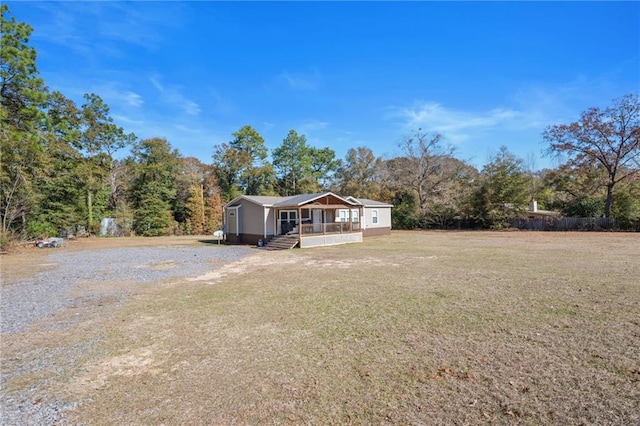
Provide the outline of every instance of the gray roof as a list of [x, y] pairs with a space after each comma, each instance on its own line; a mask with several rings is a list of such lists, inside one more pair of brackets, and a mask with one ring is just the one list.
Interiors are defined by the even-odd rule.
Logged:
[[378, 201], [369, 199], [362, 198], [348, 197], [350, 199], [354, 200], [359, 203], [366, 207], [393, 207], [393, 205], [391, 204]]
[[301, 194], [293, 196], [285, 197], [280, 197], [280, 201], [275, 204], [276, 207], [281, 206], [295, 206], [300, 205], [313, 200], [323, 195], [324, 194]]
[[373, 200], [365, 199], [357, 199], [354, 197], [347, 197], [345, 198], [331, 192], [322, 192], [324, 193], [304, 194], [286, 197], [276, 196], [264, 196], [242, 195], [235, 198], [225, 205], [230, 206], [237, 205], [243, 199], [265, 207], [283, 207], [300, 206], [326, 196], [332, 196], [344, 201], [345, 204], [356, 205], [386, 207], [391, 207], [393, 205]]
[[282, 200], [283, 197], [275, 196], [260, 196], [246, 195], [242, 195], [235, 198], [225, 205], [229, 206], [237, 204], [242, 199], [247, 200], [259, 205], [264, 206], [271, 206], [278, 202]]

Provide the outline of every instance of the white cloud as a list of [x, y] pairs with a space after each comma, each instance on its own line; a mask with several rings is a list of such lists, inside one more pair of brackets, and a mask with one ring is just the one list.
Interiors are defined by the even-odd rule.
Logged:
[[403, 123], [404, 131], [416, 130], [420, 128], [429, 132], [440, 133], [453, 143], [461, 142], [469, 138], [474, 132], [491, 130], [500, 126], [511, 126], [518, 122], [522, 125], [525, 115], [520, 111], [507, 108], [495, 108], [488, 111], [475, 112], [448, 108], [436, 102], [418, 102], [411, 106], [391, 109], [390, 117], [399, 118]]
[[302, 133], [311, 132], [328, 128], [329, 126], [329, 122], [322, 121], [314, 119], [308, 120], [299, 125], [300, 131]]
[[158, 91], [162, 93], [165, 91], [164, 87], [155, 77], [151, 77], [150, 80], [150, 81], [152, 84]]
[[188, 126], [181, 124], [178, 124], [174, 125], [174, 128], [181, 132], [192, 134], [202, 134], [202, 130], [199, 128]]
[[460, 142], [483, 133], [510, 131], [532, 131], [540, 133], [545, 126], [557, 123], [566, 123], [576, 120], [581, 112], [592, 106], [606, 105], [612, 92], [611, 83], [605, 79], [589, 79], [583, 76], [577, 76], [574, 80], [552, 86], [532, 83], [523, 86], [506, 99], [507, 107], [497, 107], [480, 110], [458, 109], [445, 106], [441, 103], [420, 101], [408, 106], [390, 108], [386, 118], [399, 119], [405, 132], [421, 128], [426, 131], [440, 133], [452, 142]]
[[45, 2], [36, 4], [49, 15], [46, 22], [38, 26], [37, 37], [44, 37], [49, 41], [72, 49], [77, 52], [89, 57], [106, 54], [113, 56], [123, 56], [123, 51], [119, 44], [125, 43], [152, 50], [159, 48], [165, 37], [162, 32], [168, 28], [179, 28], [183, 23], [184, 6], [177, 3], [166, 2], [150, 8], [149, 4], [139, 5], [132, 3], [122, 4], [118, 2], [80, 2], [48, 4]]
[[320, 76], [318, 72], [314, 70], [313, 72], [309, 73], [294, 73], [286, 71], [282, 72], [278, 77], [278, 79], [286, 84], [290, 89], [297, 90], [314, 90], [318, 88], [320, 81]]
[[140, 120], [133, 119], [127, 116], [116, 114], [112, 114], [112, 118], [118, 123], [126, 123], [128, 126], [133, 127], [141, 128], [144, 124], [144, 121]]
[[172, 105], [180, 109], [185, 113], [189, 115], [199, 115], [201, 111], [199, 104], [189, 99], [180, 92], [180, 88], [177, 86], [166, 86], [161, 83], [157, 77], [151, 77], [150, 81], [159, 93], [161, 101], [167, 104]]
[[141, 106], [144, 102], [142, 98], [143, 97], [138, 94], [133, 92], [128, 91], [128, 92], [123, 93], [124, 99], [127, 104], [131, 106], [137, 107]]
[[129, 111], [133, 108], [140, 108], [144, 103], [144, 99], [140, 94], [122, 87], [122, 84], [117, 81], [91, 81], [91, 82], [76, 80], [74, 84], [84, 83], [88, 91], [99, 95], [109, 106], [113, 110], [124, 110]]

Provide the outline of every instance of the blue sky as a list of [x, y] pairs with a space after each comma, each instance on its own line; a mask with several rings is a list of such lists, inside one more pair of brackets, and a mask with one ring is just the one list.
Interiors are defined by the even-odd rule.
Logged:
[[635, 2], [118, 2], [7, 2], [15, 18], [34, 27], [31, 43], [38, 51], [38, 68], [50, 89], [60, 91], [81, 105], [83, 93], [96, 93], [106, 101], [117, 124], [140, 137], [164, 137], [183, 154], [210, 164], [214, 145], [232, 140], [231, 134], [248, 123], [263, 136], [270, 150], [279, 146], [291, 128], [306, 136], [310, 146], [332, 148], [341, 159], [350, 147], [365, 146], [386, 159], [401, 154], [398, 143], [415, 129], [442, 134], [446, 143], [454, 147], [456, 156], [480, 168], [503, 145], [536, 169], [558, 165], [543, 155], [542, 131], [546, 125], [573, 122], [590, 106], [606, 107], [615, 98], [640, 90], [640, 4]]

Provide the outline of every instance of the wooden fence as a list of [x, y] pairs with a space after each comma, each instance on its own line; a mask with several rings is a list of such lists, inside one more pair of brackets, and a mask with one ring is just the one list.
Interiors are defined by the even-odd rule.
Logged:
[[547, 231], [591, 231], [614, 230], [619, 230], [618, 222], [615, 218], [595, 217], [585, 217], [581, 218], [571, 217], [563, 217], [559, 218], [541, 218], [537, 219], [517, 218], [508, 219], [509, 226], [513, 228], [530, 230]]

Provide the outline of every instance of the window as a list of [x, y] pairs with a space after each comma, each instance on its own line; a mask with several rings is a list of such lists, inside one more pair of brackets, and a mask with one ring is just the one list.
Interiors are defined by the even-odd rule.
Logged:
[[351, 216], [350, 215], [350, 211], [347, 209], [341, 209], [337, 210], [337, 217], [336, 222], [349, 222], [350, 218], [351, 217], [351, 221], [355, 223], [360, 221], [359, 220], [359, 210], [357, 209], [352, 209], [351, 212]]
[[285, 211], [280, 211], [280, 219], [282, 220], [286, 220], [295, 221], [297, 218], [297, 211], [289, 211], [283, 210]]
[[378, 222], [378, 211], [376, 210], [372, 210], [372, 224], [377, 224]]

